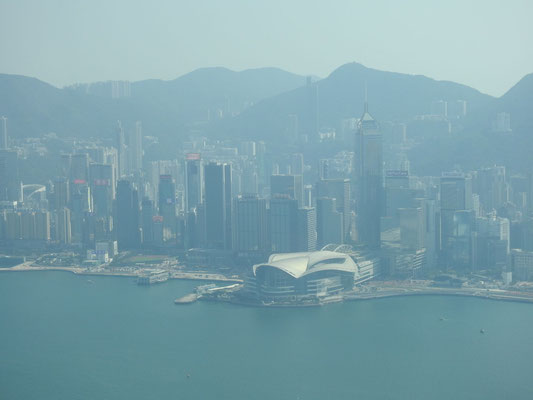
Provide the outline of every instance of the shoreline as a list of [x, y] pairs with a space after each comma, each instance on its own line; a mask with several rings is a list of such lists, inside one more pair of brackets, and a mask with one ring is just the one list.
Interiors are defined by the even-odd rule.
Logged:
[[481, 294], [475, 294], [468, 291], [463, 292], [457, 291], [451, 292], [426, 290], [428, 291], [410, 292], [392, 293], [370, 296], [347, 296], [344, 301], [361, 301], [383, 299], [395, 297], [424, 296], [444, 296], [465, 297], [476, 298], [486, 300], [501, 301], [525, 303], [533, 304], [533, 296], [526, 296], [512, 295], [508, 293], [497, 294], [493, 293]]
[[399, 297], [431, 296], [438, 297], [442, 296], [447, 297], [465, 297], [484, 300], [511, 302], [520, 303], [533, 304], [533, 297], [523, 297], [519, 296], [515, 297], [506, 295], [505, 296], [491, 295], [476, 295], [468, 293], [458, 293], [434, 292], [428, 291], [426, 292], [399, 293], [360, 297], [348, 296], [338, 300], [314, 303], [305, 303], [301, 304], [297, 303], [280, 303], [266, 304], [258, 302], [248, 301], [241, 299], [198, 298], [198, 301], [202, 301], [226, 303], [240, 306], [268, 308], [301, 308], [320, 307], [332, 304], [337, 304], [347, 302], [368, 301], [394, 298]]
[[[0, 268], [0, 271], [13, 272], [31, 272], [44, 271], [67, 272], [82, 276], [96, 276], [137, 278], [139, 274], [130, 272], [96, 272], [88, 271], [84, 268], [78, 267], [59, 267], [37, 266], [33, 266], [22, 264], [7, 268]], [[183, 280], [202, 281], [225, 282], [242, 283], [242, 280], [237, 278], [229, 278], [219, 274], [191, 272], [179, 272], [170, 275], [168, 280]]]
[[[403, 286], [393, 287], [388, 286], [372, 286], [380, 289], [376, 292], [366, 293], [351, 292], [334, 301], [327, 300], [323, 302], [299, 304], [281, 303], [267, 304], [235, 298], [226, 299], [218, 298], [203, 298], [198, 300], [230, 303], [236, 305], [258, 307], [314, 307], [351, 301], [366, 301], [396, 297], [419, 296], [451, 296], [476, 298], [488, 300], [513, 302], [533, 304], [533, 292], [522, 292], [477, 288], [470, 288], [454, 289], [431, 287], [409, 287]], [[80, 267], [62, 267], [30, 266], [27, 262], [8, 268], [0, 268], [0, 271], [13, 272], [21, 272], [44, 271], [68, 272], [82, 276], [96, 276], [137, 278], [138, 274], [129, 272], [92, 272]], [[230, 278], [217, 274], [189, 272], [172, 273], [168, 280], [180, 280], [201, 281], [242, 283], [241, 279]]]

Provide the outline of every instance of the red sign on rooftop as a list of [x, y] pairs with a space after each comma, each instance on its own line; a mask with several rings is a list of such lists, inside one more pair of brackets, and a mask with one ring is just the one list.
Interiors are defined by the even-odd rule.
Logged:
[[201, 156], [200, 153], [190, 153], [186, 154], [186, 160], [200, 160]]

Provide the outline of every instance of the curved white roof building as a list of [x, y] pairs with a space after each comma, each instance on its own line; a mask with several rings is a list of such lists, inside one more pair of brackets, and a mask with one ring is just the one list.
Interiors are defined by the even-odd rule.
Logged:
[[349, 255], [331, 251], [317, 251], [315, 252], [272, 254], [267, 263], [258, 264], [253, 266], [251, 279], [249, 281], [249, 290], [256, 293], [258, 297], [274, 300], [290, 297], [310, 296], [317, 297], [335, 295], [343, 291], [353, 289], [354, 277], [358, 275], [358, 266]]
[[343, 271], [353, 273], [357, 273], [357, 266], [350, 256], [340, 253], [329, 251], [318, 251], [314, 252], [288, 253], [272, 254], [269, 258], [268, 263], [253, 265], [253, 274], [257, 276], [257, 271], [262, 268], [273, 268], [278, 269], [288, 274], [297, 279], [302, 277], [308, 275], [322, 271]]

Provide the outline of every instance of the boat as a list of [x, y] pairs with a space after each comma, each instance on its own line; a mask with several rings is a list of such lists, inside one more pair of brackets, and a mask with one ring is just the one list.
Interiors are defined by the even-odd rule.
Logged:
[[195, 293], [192, 293], [176, 299], [174, 301], [175, 304], [191, 304], [198, 300], [199, 296]]
[[485, 332], [485, 330], [484, 329], [480, 329], [480, 333], [484, 334]]

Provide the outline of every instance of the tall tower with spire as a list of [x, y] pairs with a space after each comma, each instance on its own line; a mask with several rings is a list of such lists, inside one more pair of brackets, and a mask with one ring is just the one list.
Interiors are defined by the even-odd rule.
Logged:
[[379, 249], [381, 244], [381, 219], [383, 199], [382, 135], [377, 121], [369, 114], [365, 83], [365, 96], [364, 111], [359, 121], [355, 139], [355, 165], [354, 184], [356, 199], [356, 211], [357, 217], [356, 224], [359, 242], [366, 244], [370, 249]]

